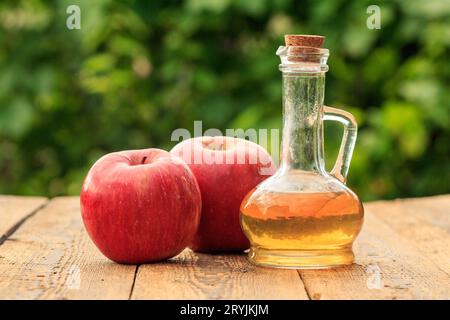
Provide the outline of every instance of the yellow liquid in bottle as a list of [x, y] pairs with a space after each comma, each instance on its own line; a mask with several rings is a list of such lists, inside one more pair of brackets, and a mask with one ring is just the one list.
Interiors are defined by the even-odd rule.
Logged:
[[308, 193], [289, 193], [265, 192], [259, 193], [256, 190], [256, 194], [250, 193], [244, 201], [241, 207], [241, 225], [252, 246], [249, 258], [257, 264], [298, 268], [307, 268], [328, 267], [352, 263], [354, 257], [352, 251], [352, 244], [361, 228], [363, 220], [363, 209], [360, 203], [352, 193], [346, 191], [338, 192]]

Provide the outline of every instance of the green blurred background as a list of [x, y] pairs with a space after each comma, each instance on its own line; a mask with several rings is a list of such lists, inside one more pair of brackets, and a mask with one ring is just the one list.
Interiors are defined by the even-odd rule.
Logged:
[[[285, 33], [305, 33], [326, 35], [325, 46], [330, 49], [329, 70], [327, 75], [325, 103], [354, 113], [360, 126], [359, 136], [349, 176], [349, 184], [364, 200], [431, 195], [450, 192], [450, 90], [450, 0], [394, 1], [331, 0], [327, 1], [259, 0], [117, 1], [106, 0], [88, 1], [0, 1], [0, 194], [53, 195], [78, 194], [84, 175], [97, 158], [111, 151], [150, 147], [171, 148], [170, 133], [177, 128], [193, 129], [193, 120], [203, 120], [203, 128], [279, 128], [281, 124], [281, 77], [275, 52]], [[334, 162], [343, 129], [326, 123], [326, 151], [328, 168]], [[81, 30], [68, 30], [66, 9], [71, 3], [81, 7]], [[368, 30], [366, 7], [372, 4], [381, 6], [381, 30]]]

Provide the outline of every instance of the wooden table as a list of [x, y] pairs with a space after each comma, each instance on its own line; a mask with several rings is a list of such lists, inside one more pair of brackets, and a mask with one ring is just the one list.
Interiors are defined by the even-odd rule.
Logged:
[[216, 255], [196, 254], [186, 250], [176, 258], [166, 262], [139, 266], [115, 264], [103, 257], [90, 241], [83, 227], [80, 215], [78, 197], [63, 197], [50, 199], [35, 197], [0, 196], [0, 299], [439, 299], [450, 299], [450, 195], [423, 198], [365, 203], [366, 215], [363, 231], [355, 244], [356, 263], [351, 266], [328, 270], [285, 270], [256, 267], [248, 262], [245, 255]]

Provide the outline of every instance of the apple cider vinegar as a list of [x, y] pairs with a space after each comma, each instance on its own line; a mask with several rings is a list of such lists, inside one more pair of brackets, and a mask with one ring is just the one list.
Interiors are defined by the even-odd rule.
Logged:
[[[249, 260], [258, 265], [285, 268], [327, 268], [350, 264], [354, 261], [352, 245], [361, 229], [363, 221], [363, 207], [356, 194], [346, 186], [347, 175], [357, 135], [357, 125], [353, 116], [348, 112], [323, 105], [325, 82], [325, 74], [328, 69], [326, 62], [330, 51], [322, 47], [324, 40], [322, 36], [300, 35], [285, 35], [286, 45], [278, 48], [277, 53], [281, 60], [279, 67], [282, 72], [283, 120], [280, 166], [274, 175], [265, 180], [246, 196], [240, 207], [240, 218], [241, 226], [250, 243]], [[333, 169], [328, 173], [325, 168], [323, 134], [323, 120], [337, 121], [344, 126], [344, 132], [338, 156]]]
[[[271, 264], [286, 265], [286, 253], [289, 257], [289, 250], [296, 254], [300, 251], [308, 252], [315, 259], [314, 264], [330, 265], [351, 263], [353, 259], [351, 247], [354, 239], [361, 229], [363, 218], [363, 209], [359, 202], [355, 200], [354, 196], [348, 192], [292, 193], [267, 192], [252, 197], [251, 201], [244, 200], [245, 206], [241, 207], [241, 226], [252, 244], [252, 251], [250, 255], [264, 254], [264, 251], [272, 252], [283, 251], [278, 258], [271, 254]], [[318, 262], [316, 254], [322, 254], [328, 252], [334, 252], [331, 256], [325, 254]], [[259, 263], [264, 264], [263, 258]], [[307, 255], [303, 258], [308, 260]]]

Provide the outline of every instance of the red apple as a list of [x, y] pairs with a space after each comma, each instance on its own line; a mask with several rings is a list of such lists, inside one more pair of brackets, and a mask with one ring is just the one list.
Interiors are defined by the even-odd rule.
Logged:
[[249, 247], [249, 243], [242, 231], [240, 224], [240, 205], [247, 193], [272, 174], [275, 169], [272, 159], [265, 149], [255, 143], [242, 139], [230, 137], [199, 137], [182, 141], [172, 149], [171, 153], [180, 157], [186, 162], [196, 177], [202, 196], [202, 212], [199, 228], [190, 246], [194, 251], [205, 252], [243, 251]]
[[85, 179], [80, 196], [82, 217], [89, 236], [104, 255], [113, 261], [133, 264], [157, 261], [172, 257], [181, 252], [192, 240], [199, 224], [201, 209], [201, 194], [197, 183], [191, 171], [181, 159], [163, 150], [155, 149], [145, 149], [117, 152], [108, 154], [99, 159], [90, 170]]

